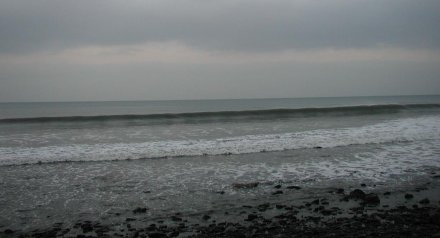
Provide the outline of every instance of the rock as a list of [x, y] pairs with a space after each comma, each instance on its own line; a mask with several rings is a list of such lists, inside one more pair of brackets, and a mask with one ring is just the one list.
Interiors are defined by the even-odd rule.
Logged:
[[205, 214], [206, 215], [203, 215], [202, 219], [205, 220], [209, 220], [211, 217], [210, 216]]
[[434, 234], [433, 233], [432, 237], [440, 237], [440, 232], [438, 232]]
[[359, 189], [355, 189], [354, 191], [350, 192], [349, 196], [348, 197], [352, 199], [359, 199], [363, 200], [364, 199], [366, 195], [363, 191]]
[[247, 221], [252, 221], [258, 218], [259, 217], [255, 214], [249, 214], [246, 220]]
[[333, 214], [333, 211], [331, 210], [323, 209], [325, 210], [321, 210], [321, 212], [324, 216], [328, 216]]
[[258, 186], [259, 184], [259, 182], [253, 182], [249, 183], [233, 183], [232, 186], [233, 188], [238, 189], [245, 189], [254, 188]]
[[412, 199], [414, 196], [412, 194], [406, 193], [408, 194], [405, 194], [404, 198], [405, 196], [405, 199]]
[[320, 200], [318, 199], [314, 200], [310, 203], [317, 205], [320, 203]]
[[162, 238], [167, 237], [167, 235], [163, 233], [159, 232], [155, 232], [153, 233], [149, 233], [148, 236], [150, 238]]
[[281, 185], [277, 184], [279, 185], [274, 186], [274, 188], [279, 189], [281, 188]]
[[338, 189], [337, 189], [336, 193], [339, 194], [343, 194], [344, 193], [344, 189], [340, 188]]
[[426, 199], [422, 199], [422, 200], [418, 202], [421, 204], [429, 204], [430, 202], [431, 201], [427, 198], [424, 198]]
[[93, 231], [93, 227], [90, 223], [86, 223], [81, 225], [81, 230], [82, 228], [83, 233], [87, 233]]
[[389, 192], [385, 192], [384, 195], [388, 196], [388, 195], [392, 194]]
[[366, 204], [371, 205], [375, 205], [380, 204], [380, 200], [378, 196], [379, 195], [377, 195], [373, 193], [369, 193], [371, 194], [367, 194], [364, 196], [363, 203]]
[[143, 208], [139, 207], [135, 209], [134, 208], [133, 213], [137, 214], [135, 213], [146, 213], [147, 209], [148, 208]]
[[171, 216], [171, 220], [174, 221], [182, 221], [182, 218], [175, 216]]
[[366, 185], [367, 184], [363, 183], [362, 182], [361, 187], [366, 187]]
[[234, 226], [230, 225], [231, 226], [226, 227], [224, 231], [225, 233], [236, 232], [237, 230]]
[[313, 148], [317, 149], [322, 149], [324, 147], [319, 146], [317, 146]]
[[283, 191], [279, 190], [272, 193], [272, 195], [284, 194], [283, 193]]
[[7, 229], [5, 230], [4, 231], [5, 234], [10, 234], [14, 233], [14, 231], [10, 229]]

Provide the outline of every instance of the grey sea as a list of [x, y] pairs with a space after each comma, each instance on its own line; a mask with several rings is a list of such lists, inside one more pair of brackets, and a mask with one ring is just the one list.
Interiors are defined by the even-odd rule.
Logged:
[[[364, 189], [371, 191], [400, 191], [431, 181], [432, 174], [440, 170], [440, 96], [394, 96], [390, 97], [360, 97], [220, 100], [86, 102], [0, 103], [0, 228], [27, 231], [48, 227], [55, 223], [73, 224], [79, 220], [98, 220], [102, 223], [117, 225], [137, 207], [148, 208], [142, 219], [160, 219], [177, 213], [186, 214], [233, 210], [245, 204], [251, 204], [271, 195], [273, 184], [299, 186], [305, 189], [290, 195], [289, 199], [308, 197], [334, 187], [354, 187], [362, 183], [375, 184]], [[232, 183], [260, 183], [257, 188], [249, 190], [234, 190]]]

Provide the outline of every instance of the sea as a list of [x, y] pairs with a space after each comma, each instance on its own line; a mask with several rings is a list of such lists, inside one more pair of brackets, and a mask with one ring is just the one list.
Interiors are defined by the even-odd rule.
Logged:
[[[266, 199], [273, 199], [271, 192], [274, 184], [293, 185], [304, 188], [291, 195], [289, 199], [305, 197], [339, 187], [353, 188], [366, 183], [365, 190], [378, 191], [402, 190], [432, 181], [432, 175], [440, 171], [440, 95], [418, 96], [342, 97], [259, 99], [140, 101], [0, 103], [0, 230], [5, 228], [24, 230], [42, 229], [55, 223], [72, 224], [79, 220], [93, 220], [116, 225], [128, 216], [133, 216], [132, 210], [140, 206], [148, 209], [143, 219], [160, 219], [176, 213], [197, 214], [208, 211], [223, 211]], [[233, 183], [260, 183], [255, 189], [234, 189]]]

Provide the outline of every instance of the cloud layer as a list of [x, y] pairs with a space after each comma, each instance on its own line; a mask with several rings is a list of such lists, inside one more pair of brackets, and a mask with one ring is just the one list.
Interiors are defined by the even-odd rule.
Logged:
[[436, 0], [226, 0], [219, 1], [209, 0], [77, 0], [71, 1], [49, 0], [0, 0], [0, 101], [132, 100], [165, 99], [296, 97], [416, 94], [440, 94], [440, 33], [438, 25], [440, 21], [440, 1]]
[[145, 0], [123, 1], [111, 0], [105, 1], [93, 0], [60, 1], [52, 0], [1, 0], [0, 5], [0, 52], [23, 52], [61, 49], [97, 45], [116, 45], [139, 44], [148, 42], [169, 41], [179, 42], [192, 47], [211, 50], [248, 51], [267, 51], [293, 49], [332, 48], [366, 48], [387, 46], [409, 48], [438, 48], [440, 44], [440, 32], [437, 27], [440, 20], [440, 1], [436, 0], [415, 1], [411, 0], [334, 0], [330, 1], [306, 0], [232, 0], [218, 1], [184, 0], [179, 1], [163, 0], [159, 1]]

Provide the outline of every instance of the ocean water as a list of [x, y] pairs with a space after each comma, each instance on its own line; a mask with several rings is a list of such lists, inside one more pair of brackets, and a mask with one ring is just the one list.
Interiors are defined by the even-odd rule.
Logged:
[[[154, 219], [178, 212], [195, 213], [206, 211], [231, 209], [269, 195], [274, 183], [298, 185], [304, 188], [301, 193], [291, 194], [300, 198], [330, 187], [354, 187], [360, 183], [375, 184], [365, 189], [378, 190], [397, 190], [431, 181], [432, 173], [440, 171], [440, 96], [401, 96], [390, 97], [313, 98], [179, 101], [23, 103], [0, 103], [0, 227], [27, 229], [41, 228], [60, 221], [68, 224], [80, 219], [97, 220], [114, 224], [119, 220], [115, 214], [130, 214], [135, 207], [148, 207], [147, 217]], [[252, 190], [234, 190], [231, 185], [236, 182], [260, 182], [261, 186]]]

